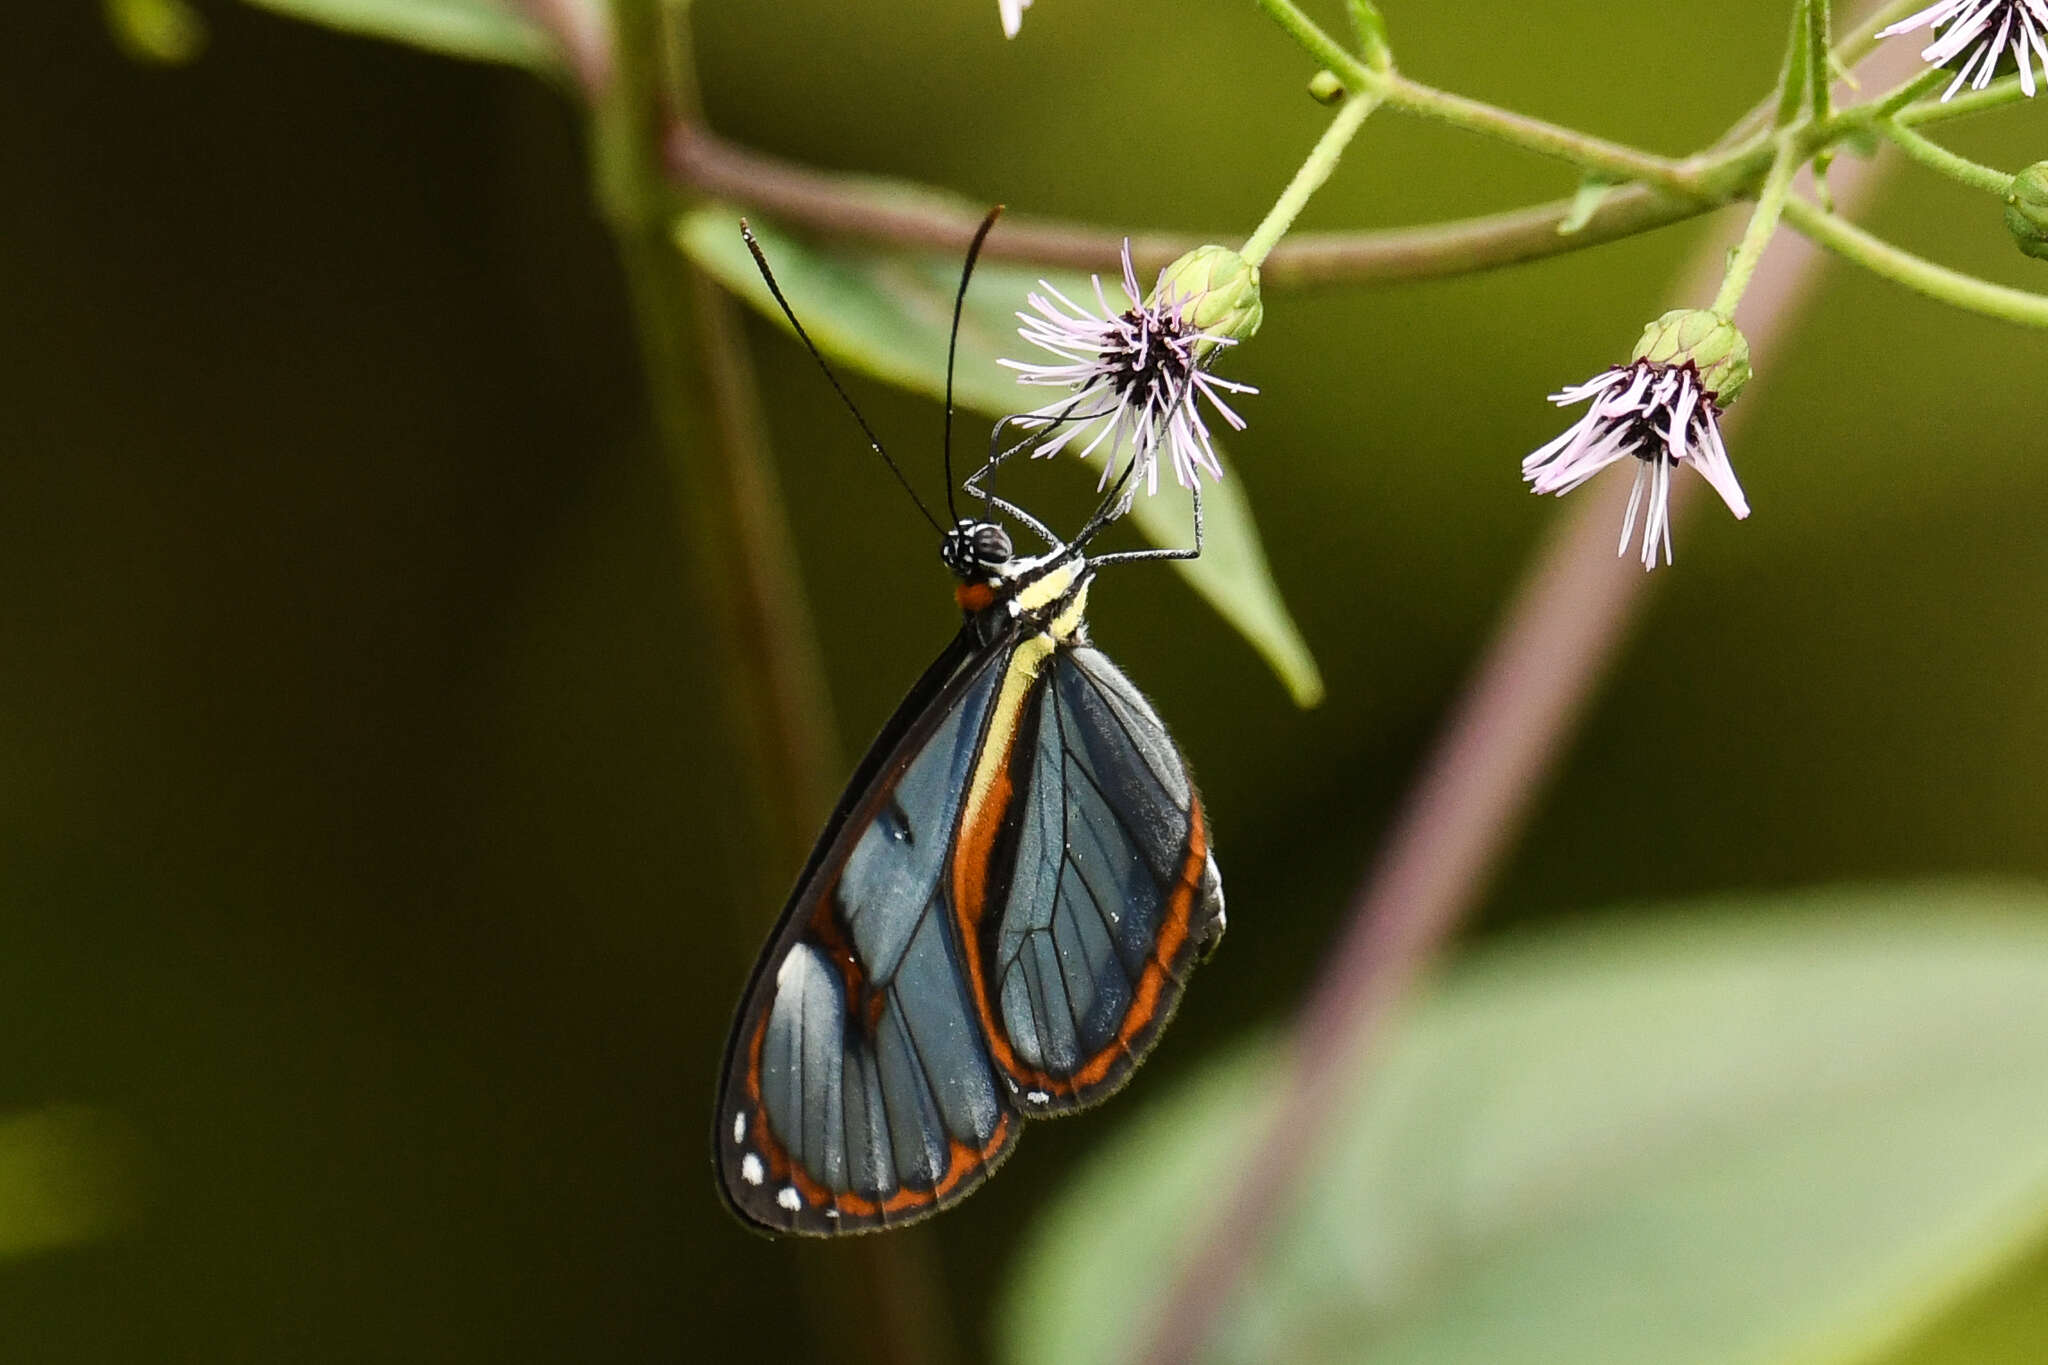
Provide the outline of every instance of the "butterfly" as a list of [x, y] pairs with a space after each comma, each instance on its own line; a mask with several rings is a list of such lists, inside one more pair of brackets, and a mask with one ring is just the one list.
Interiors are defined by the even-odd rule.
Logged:
[[[727, 1045], [713, 1128], [719, 1187], [733, 1212], [760, 1231], [830, 1236], [900, 1226], [954, 1205], [981, 1185], [1017, 1142], [1025, 1119], [1063, 1115], [1103, 1100], [1130, 1078], [1175, 1010], [1193, 965], [1216, 946], [1226, 922], [1206, 813], [1182, 755], [1148, 701], [1089, 639], [1084, 612], [1098, 569], [1120, 561], [1194, 556], [1202, 543], [1198, 497], [1194, 549], [1086, 554], [1088, 544], [1110, 519], [1116, 488], [1071, 542], [979, 485], [1001, 454], [963, 486], [1046, 541], [1046, 552], [1022, 557], [997, 521], [956, 517], [941, 539], [963, 625], [872, 742], [821, 834], [747, 984]], [[756, 263], [791, 324], [845, 400], [846, 394], [799, 324], [749, 232]], [[975, 257], [996, 215], [992, 212], [971, 245], [954, 308], [954, 336]]]

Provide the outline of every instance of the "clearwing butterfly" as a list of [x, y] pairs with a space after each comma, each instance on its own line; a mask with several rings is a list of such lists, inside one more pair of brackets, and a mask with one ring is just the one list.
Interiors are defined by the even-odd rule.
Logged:
[[[966, 488], [1047, 540], [1047, 553], [1019, 558], [1000, 524], [956, 517], [941, 546], [964, 618], [960, 631], [910, 691], [856, 768], [751, 975], [726, 1048], [714, 1130], [720, 1190], [738, 1217], [763, 1232], [836, 1235], [903, 1225], [955, 1204], [981, 1185], [1017, 1141], [1024, 1119], [1062, 1115], [1101, 1101], [1128, 1080], [1174, 1011], [1193, 965], [1222, 937], [1225, 909], [1206, 816], [1183, 757], [1147, 700], [1089, 640], [1083, 615], [1097, 568], [1113, 562], [1198, 555], [1202, 523], [1196, 499], [1194, 549], [1084, 554], [1122, 491], [1119, 483], [1072, 542], [1062, 542], [1030, 515], [982, 490], [977, 481], [1017, 447], [993, 456]], [[796, 319], [749, 233], [758, 266], [797, 334], [840, 388]], [[960, 297], [995, 213], [970, 247]]]

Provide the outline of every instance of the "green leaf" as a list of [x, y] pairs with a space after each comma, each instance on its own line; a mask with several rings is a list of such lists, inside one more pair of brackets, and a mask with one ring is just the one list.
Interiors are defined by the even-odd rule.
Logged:
[[1556, 229], [1558, 236], [1569, 236], [1581, 231], [1590, 221], [1608, 195], [1615, 187], [1615, 183], [1596, 177], [1588, 177], [1579, 185], [1567, 215]]
[[[1375, 1365], [1552, 1365], [1589, 1361], [1716, 1365], [1868, 1361], [2007, 1269], [2048, 1230], [2048, 898], [2037, 892], [1912, 890], [1815, 894], [1729, 906], [1744, 913], [1677, 916], [1578, 931], [1487, 953], [1415, 1008], [1331, 1130], [1332, 1137], [1220, 1320], [1213, 1361], [1371, 1362]], [[1216, 1063], [1132, 1126], [1049, 1207], [1025, 1245], [998, 1327], [1009, 1362], [1127, 1361], [1168, 1280], [1249, 1165], [1282, 1060], [1277, 1048], [1255, 1045]]]
[[[944, 396], [947, 333], [960, 262], [950, 257], [812, 245], [757, 220], [749, 220], [785, 291], [814, 341], [828, 356], [887, 382], [940, 400]], [[1259, 651], [1302, 707], [1319, 703], [1323, 690], [1319, 672], [1276, 587], [1239, 480], [1228, 478], [1204, 488], [1206, 545], [1203, 557], [1174, 564], [1202, 596]], [[996, 418], [1037, 404], [998, 359], [1019, 351], [1013, 314], [1043, 273], [992, 261], [979, 267], [962, 322], [954, 389], [960, 405]], [[704, 208], [687, 215], [677, 227], [677, 241], [699, 264], [765, 316], [784, 323], [739, 235], [736, 215], [727, 208]], [[1155, 545], [1189, 544], [1190, 495], [1167, 479], [1156, 496], [1139, 496], [1130, 516]], [[1051, 282], [1075, 299], [1093, 295], [1086, 277], [1050, 274]]]
[[182, 65], [195, 60], [205, 47], [207, 32], [203, 19], [183, 0], [102, 0], [106, 19], [115, 43], [134, 61], [164, 65]]
[[136, 1210], [136, 1141], [131, 1131], [116, 1118], [100, 1111], [74, 1106], [54, 1106], [0, 1117], [0, 1258], [96, 1240], [131, 1223]]
[[250, 4], [289, 17], [351, 33], [393, 41], [458, 58], [516, 66], [553, 76], [563, 69], [560, 50], [545, 31], [496, 0], [246, 0]]
[[2048, 1241], [2042, 1242], [2027, 1259], [1982, 1292], [1971, 1296], [1895, 1351], [1884, 1352], [1870, 1365], [1968, 1365], [2040, 1359], [2048, 1342]]

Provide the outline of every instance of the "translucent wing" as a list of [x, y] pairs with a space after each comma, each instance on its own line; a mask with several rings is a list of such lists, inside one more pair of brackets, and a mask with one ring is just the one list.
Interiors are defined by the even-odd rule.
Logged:
[[722, 1190], [739, 1215], [766, 1229], [830, 1235], [910, 1221], [953, 1203], [976, 1187], [1013, 1144], [1019, 1124], [971, 1006], [962, 951], [947, 916], [945, 872], [962, 797], [1003, 673], [1008, 646], [978, 647], [967, 632], [925, 676], [864, 760], [759, 966], [729, 1043], [715, 1133]]
[[[962, 939], [973, 947], [970, 977], [993, 1059], [1027, 1115], [1059, 1113], [1100, 1101], [1124, 1082], [1173, 1014], [1192, 965], [1223, 933], [1223, 901], [1202, 808], [1179, 752], [1150, 706], [1107, 657], [1087, 645], [1069, 643], [1050, 652], [1022, 708], [1007, 763], [1007, 790], [986, 816], [1001, 823], [979, 862], [964, 853], [953, 880]], [[963, 831], [963, 849], [976, 843]]]

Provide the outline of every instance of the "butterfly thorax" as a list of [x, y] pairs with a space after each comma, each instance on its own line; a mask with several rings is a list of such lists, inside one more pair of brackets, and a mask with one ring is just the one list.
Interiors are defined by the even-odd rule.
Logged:
[[962, 519], [945, 535], [941, 557], [960, 580], [955, 589], [955, 600], [985, 645], [992, 643], [1019, 623], [1031, 634], [1048, 635], [1061, 646], [1085, 643], [1083, 613], [1093, 571], [1085, 557], [1071, 547], [1060, 547], [1046, 555], [1029, 559], [1016, 557], [1009, 536], [999, 525]]

